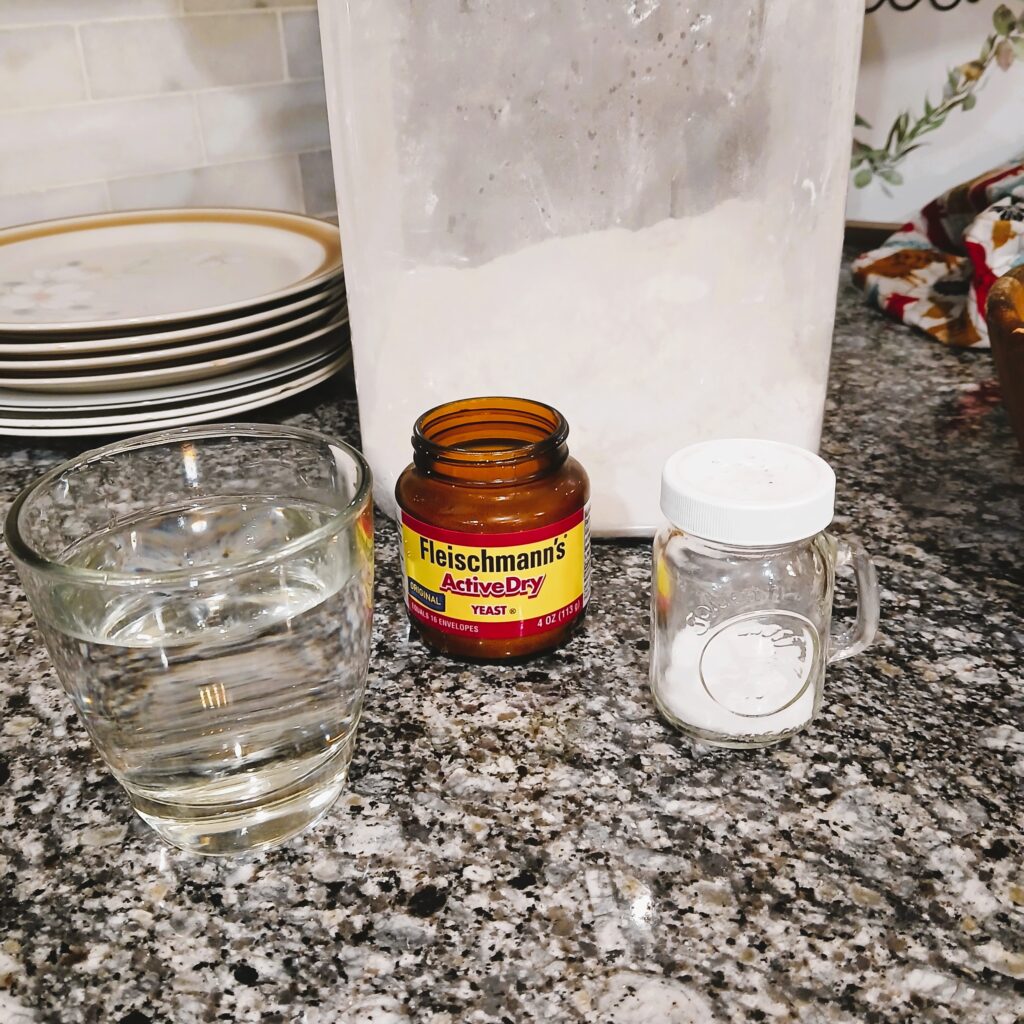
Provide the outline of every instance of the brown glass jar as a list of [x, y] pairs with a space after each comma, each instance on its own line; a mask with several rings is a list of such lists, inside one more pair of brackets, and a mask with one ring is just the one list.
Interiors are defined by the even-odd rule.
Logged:
[[583, 467], [567, 453], [568, 423], [558, 411], [544, 404], [524, 399], [488, 397], [452, 402], [428, 411], [415, 423], [412, 462], [397, 481], [396, 497], [400, 512], [405, 599], [410, 618], [427, 644], [450, 655], [487, 660], [523, 658], [554, 649], [569, 638], [585, 614], [590, 589], [589, 480]]

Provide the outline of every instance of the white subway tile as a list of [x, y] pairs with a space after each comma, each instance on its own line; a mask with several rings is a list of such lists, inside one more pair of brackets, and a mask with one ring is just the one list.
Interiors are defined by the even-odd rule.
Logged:
[[202, 12], [304, 7], [315, 7], [316, 3], [311, 0], [184, 0], [184, 8], [186, 12]]
[[302, 183], [305, 200], [305, 212], [315, 216], [320, 216], [337, 213], [337, 206], [332, 158], [330, 150], [300, 154], [299, 159], [302, 176]]
[[106, 211], [109, 207], [106, 185], [102, 182], [70, 187], [0, 196], [0, 227]]
[[207, 154], [212, 162], [224, 162], [258, 156], [326, 148], [329, 144], [324, 86], [322, 81], [216, 90], [198, 94], [197, 99]]
[[43, 26], [0, 30], [0, 109], [13, 109], [44, 106], [74, 102], [85, 98], [86, 92], [78, 52], [74, 28], [70, 26]]
[[298, 11], [286, 12], [282, 19], [289, 78], [300, 79], [323, 77], [323, 65], [317, 11]]
[[24, 192], [31, 190], [190, 167], [202, 164], [202, 152], [191, 96], [168, 96], [139, 100], [83, 104], [44, 112], [0, 112], [0, 194]]
[[177, 13], [181, 10], [181, 0], [0, 0], [0, 25], [25, 24], [57, 22], [82, 22], [115, 17], [133, 17]]
[[80, 30], [92, 96], [106, 98], [188, 90], [210, 87], [280, 81], [284, 76], [277, 17], [272, 13], [112, 21], [85, 25]]
[[185, 206], [236, 206], [303, 211], [302, 187], [297, 158], [293, 155], [192, 169], [186, 171], [111, 181], [109, 185], [112, 207], [117, 210]]

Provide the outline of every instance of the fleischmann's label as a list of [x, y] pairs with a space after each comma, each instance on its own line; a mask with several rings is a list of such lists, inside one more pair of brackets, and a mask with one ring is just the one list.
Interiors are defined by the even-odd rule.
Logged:
[[407, 605], [411, 616], [425, 625], [450, 634], [478, 636], [483, 639], [503, 639], [530, 636], [560, 628], [579, 614], [589, 599], [590, 540], [587, 508], [547, 527], [507, 534], [470, 534], [439, 529], [402, 513], [403, 550]]

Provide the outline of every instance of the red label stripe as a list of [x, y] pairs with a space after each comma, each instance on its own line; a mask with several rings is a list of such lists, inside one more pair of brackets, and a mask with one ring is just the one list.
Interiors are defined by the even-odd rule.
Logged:
[[407, 603], [411, 617], [424, 625], [447, 634], [484, 639], [513, 639], [536, 635], [564, 627], [583, 610], [583, 599], [581, 597], [555, 612], [523, 620], [495, 622], [458, 620], [438, 613], [421, 605], [414, 599], [410, 598]]
[[429, 539], [459, 546], [482, 547], [505, 547], [525, 545], [544, 541], [571, 530], [583, 522], [585, 511], [581, 508], [570, 516], [547, 526], [511, 533], [471, 533], [445, 530], [423, 522], [402, 511], [402, 523], [416, 533]]

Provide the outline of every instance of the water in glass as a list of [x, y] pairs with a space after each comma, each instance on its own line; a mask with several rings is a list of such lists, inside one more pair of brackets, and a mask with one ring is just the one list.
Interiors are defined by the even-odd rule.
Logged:
[[[362, 702], [369, 635], [370, 562], [356, 555], [351, 536], [341, 535], [300, 554], [197, 585], [191, 593], [149, 587], [96, 596], [103, 606], [90, 608], [77, 587], [44, 631], [51, 656], [94, 742], [130, 795], [137, 811], [171, 843], [197, 852], [226, 853], [273, 844], [305, 828], [329, 808], [345, 783]], [[254, 497], [204, 501], [124, 520], [76, 542], [61, 559], [67, 566], [120, 573], [154, 574], [196, 565], [197, 570], [262, 551], [281, 551], [335, 517], [336, 509], [316, 503]]]

